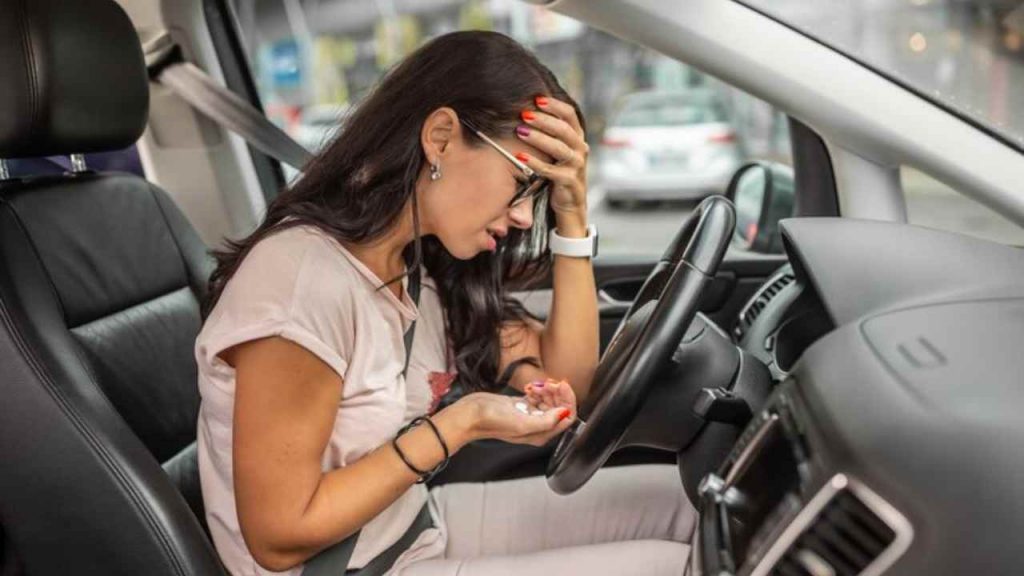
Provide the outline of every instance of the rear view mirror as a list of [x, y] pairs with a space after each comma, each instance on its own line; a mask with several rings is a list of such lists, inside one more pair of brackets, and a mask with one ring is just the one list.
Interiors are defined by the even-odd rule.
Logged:
[[783, 164], [767, 162], [751, 162], [739, 168], [732, 178], [726, 190], [726, 195], [736, 206], [736, 225], [733, 243], [744, 250], [765, 253], [781, 253], [783, 249], [778, 229], [779, 220], [792, 216], [795, 199], [794, 178], [792, 168]]

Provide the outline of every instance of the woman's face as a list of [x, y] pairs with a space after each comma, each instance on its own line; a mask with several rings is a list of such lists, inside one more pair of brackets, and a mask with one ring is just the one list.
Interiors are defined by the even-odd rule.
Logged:
[[[424, 125], [422, 139], [427, 159], [439, 163], [442, 176], [437, 180], [430, 180], [429, 166], [425, 167], [419, 183], [421, 224], [424, 234], [434, 234], [454, 257], [467, 261], [481, 252], [492, 251], [511, 228], [529, 229], [533, 224], [534, 201], [528, 199], [509, 207], [518, 187], [526, 180], [526, 176], [519, 168], [492, 146], [486, 144], [460, 123], [451, 109], [442, 108], [432, 114]], [[512, 136], [487, 135], [510, 154], [525, 153], [550, 162], [548, 155]]]

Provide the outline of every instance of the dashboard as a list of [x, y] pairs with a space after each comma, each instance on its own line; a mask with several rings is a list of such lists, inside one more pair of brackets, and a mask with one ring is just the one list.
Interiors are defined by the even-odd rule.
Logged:
[[1024, 427], [1024, 357], [1019, 350], [1024, 340], [1024, 250], [903, 224], [824, 218], [785, 220], [781, 228], [790, 264], [773, 275], [744, 307], [733, 335], [740, 348], [767, 365], [776, 384], [718, 469], [704, 476], [697, 490], [701, 518], [691, 567], [696, 574], [829, 576], [836, 575], [1014, 573], [1024, 572], [1024, 556], [1018, 553], [1017, 536], [1024, 531]]

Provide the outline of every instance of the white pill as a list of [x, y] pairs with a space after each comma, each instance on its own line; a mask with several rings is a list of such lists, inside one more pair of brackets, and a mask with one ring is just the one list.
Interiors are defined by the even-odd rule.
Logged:
[[521, 412], [525, 414], [529, 413], [529, 410], [527, 404], [523, 402], [518, 402], [515, 404], [515, 408]]

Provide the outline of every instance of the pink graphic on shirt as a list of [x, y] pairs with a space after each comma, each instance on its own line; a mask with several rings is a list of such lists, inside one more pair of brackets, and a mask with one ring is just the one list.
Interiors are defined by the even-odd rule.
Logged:
[[432, 403], [429, 411], [432, 413], [436, 410], [442, 397], [450, 391], [451, 386], [458, 373], [450, 372], [429, 372], [428, 379], [432, 394]]

